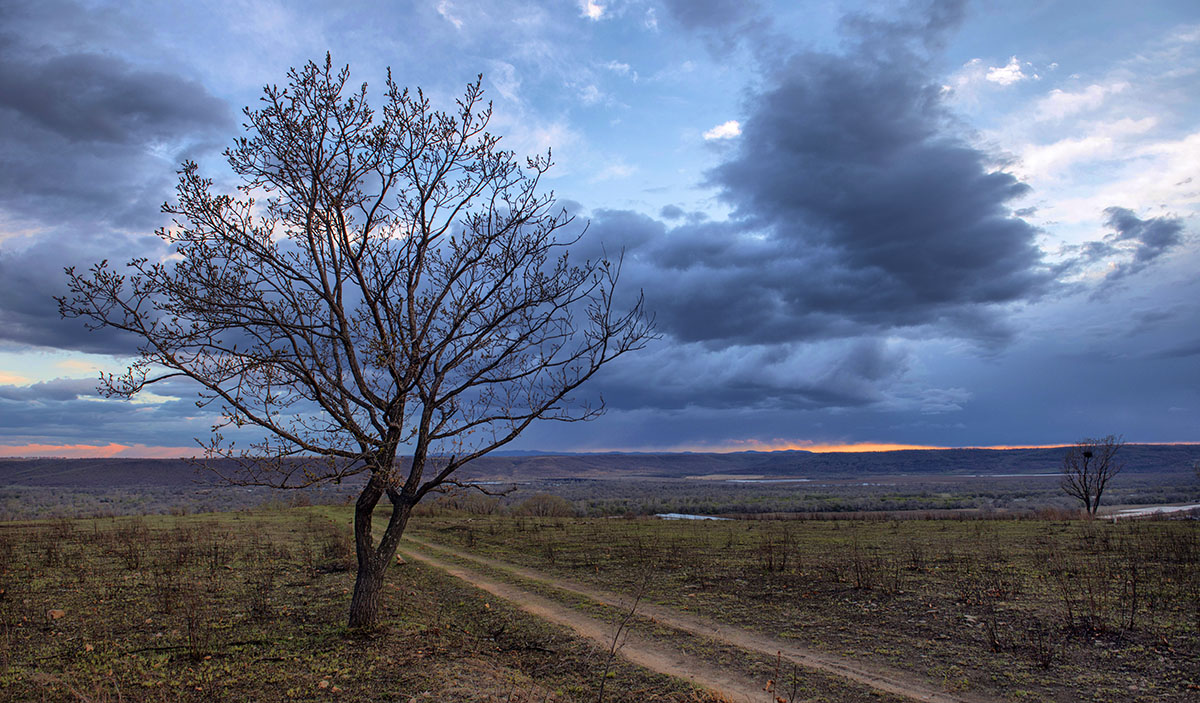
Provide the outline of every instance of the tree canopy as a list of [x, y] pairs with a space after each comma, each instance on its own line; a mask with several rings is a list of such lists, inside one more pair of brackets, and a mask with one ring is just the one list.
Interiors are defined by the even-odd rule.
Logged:
[[[162, 380], [184, 377], [198, 384], [200, 405], [218, 408], [221, 415], [204, 447], [210, 456], [241, 458], [246, 469], [231, 481], [291, 488], [367, 474], [355, 515], [360, 574], [350, 623], [372, 624], [379, 577], [392, 557], [413, 504], [450, 483], [461, 466], [511, 441], [536, 420], [578, 421], [597, 417], [604, 405], [574, 397], [574, 391], [607, 363], [644, 345], [654, 334], [639, 295], [623, 309], [615, 301], [621, 257], [577, 262], [568, 252], [584, 231], [539, 184], [551, 164], [550, 153], [521, 161], [486, 130], [492, 113], [477, 78], [449, 112], [436, 111], [422, 92], [402, 89], [388, 76], [380, 109], [368, 105], [366, 84], [351, 88], [348, 67], [336, 72], [328, 58], [289, 72], [287, 87], [267, 86], [258, 108], [244, 110], [246, 132], [224, 154], [239, 184], [235, 193], [222, 192], [189, 160], [180, 170], [176, 200], [163, 206], [174, 222], [156, 232], [172, 253], [161, 259], [138, 258], [119, 269], [104, 261], [83, 272], [67, 269], [70, 294], [58, 301], [62, 315], [126, 331], [140, 340], [139, 357], [124, 373], [101, 377], [103, 393], [128, 397]], [[371, 536], [371, 514], [384, 495], [394, 507], [388, 527], [378, 543]], [[256, 428], [262, 437], [242, 447], [226, 436], [231, 428]]]

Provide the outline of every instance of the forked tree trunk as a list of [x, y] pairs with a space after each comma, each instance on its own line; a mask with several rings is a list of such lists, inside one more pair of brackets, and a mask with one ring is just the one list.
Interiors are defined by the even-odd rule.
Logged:
[[382, 537], [377, 544], [372, 538], [372, 520], [374, 509], [384, 492], [376, 478], [371, 479], [356, 502], [355, 519], [355, 540], [357, 560], [357, 575], [350, 606], [348, 627], [353, 628], [371, 628], [378, 625], [381, 595], [386, 571], [395, 554], [411, 511], [411, 506], [401, 503], [392, 505], [392, 514]]

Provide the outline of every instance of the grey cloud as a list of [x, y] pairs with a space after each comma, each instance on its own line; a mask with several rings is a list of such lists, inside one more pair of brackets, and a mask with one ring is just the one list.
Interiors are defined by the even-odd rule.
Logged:
[[74, 398], [31, 401], [27, 399], [0, 397], [0, 429], [5, 437], [17, 443], [45, 438], [55, 442], [82, 442], [89, 443], [113, 441], [126, 444], [140, 443], [173, 445], [190, 444], [190, 438], [206, 434], [210, 423], [193, 417], [197, 414], [194, 403], [184, 400], [171, 401], [159, 404], [140, 404], [122, 400], [99, 400], [94, 397], [81, 396]]
[[709, 51], [718, 56], [726, 56], [744, 42], [753, 52], [764, 56], [785, 46], [786, 40], [773, 34], [771, 21], [758, 2], [751, 0], [664, 0], [666, 14], [684, 29], [695, 33], [704, 39]]
[[706, 29], [721, 29], [728, 28], [744, 21], [748, 18], [760, 16], [761, 8], [758, 3], [748, 0], [665, 0], [664, 3], [670, 16], [676, 20], [682, 27], [689, 30]]
[[81, 238], [72, 230], [59, 228], [43, 234], [36, 242], [22, 249], [0, 250], [0, 343], [37, 346], [114, 354], [130, 354], [136, 352], [137, 342], [132, 337], [109, 328], [89, 332], [78, 320], [62, 320], [54, 297], [66, 294], [64, 266], [75, 265], [81, 269], [106, 258], [122, 263], [136, 255], [153, 256], [164, 251], [161, 241], [152, 236], [133, 238], [101, 231]]
[[1113, 243], [1132, 243], [1134, 247], [1132, 260], [1118, 265], [1106, 277], [1111, 280], [1128, 276], [1143, 269], [1160, 256], [1183, 243], [1183, 224], [1178, 218], [1162, 217], [1139, 219], [1131, 210], [1120, 207], [1105, 208], [1106, 225], [1116, 230], [1101, 243], [1093, 242], [1088, 244], [1108, 254], [1118, 253], [1119, 249]]
[[0, 64], [0, 107], [73, 143], [94, 142], [138, 144], [229, 124], [229, 112], [225, 103], [213, 97], [198, 83], [171, 74], [137, 69], [116, 58], [92, 53], [63, 54], [43, 60], [35, 59], [22, 61], [12, 49], [2, 52], [6, 60]]
[[146, 227], [155, 224], [158, 207], [169, 193], [177, 163], [151, 155], [156, 150], [182, 156], [199, 143], [211, 141], [216, 133], [233, 125], [227, 106], [193, 81], [159, 72], [138, 69], [112, 57], [88, 53], [45, 54], [54, 50], [33, 51], [0, 39], [0, 156], [6, 167], [0, 172], [0, 209], [33, 222], [86, 221], [90, 226], [103, 225]]
[[[122, 262], [136, 254], [152, 256], [162, 249], [156, 238], [132, 237], [121, 231], [141, 231], [147, 234], [164, 222], [159, 207], [170, 194], [179, 160], [216, 147], [218, 136], [231, 130], [233, 123], [228, 107], [197, 82], [181, 76], [134, 66], [114, 56], [78, 49], [81, 39], [94, 34], [90, 28], [113, 24], [88, 20], [92, 10], [58, 2], [49, 8], [17, 2], [3, 8], [6, 30], [0, 33], [0, 209], [0, 216], [13, 228], [34, 234], [6, 240], [0, 247], [0, 342], [128, 354], [134, 345], [108, 331], [89, 335], [77, 322], [60, 322], [53, 296], [64, 293], [63, 266], [84, 266], [105, 258]], [[0, 240], [15, 232], [0, 232]]]
[[1166, 359], [1181, 358], [1187, 358], [1196, 356], [1200, 356], [1200, 339], [1196, 339], [1189, 342], [1156, 352], [1150, 355], [1150, 358]]
[[660, 216], [668, 220], [677, 220], [683, 218], [686, 214], [683, 209], [675, 205], [671, 204], [663, 207], [660, 211]]
[[961, 10], [957, 3], [941, 3], [934, 18], [903, 24], [858, 20], [864, 39], [848, 54], [803, 53], [770, 67], [766, 88], [749, 99], [739, 145], [727, 160], [708, 174], [708, 181], [734, 210], [730, 221], [671, 226], [627, 213], [599, 212], [594, 226], [603, 232], [620, 231], [639, 240], [639, 272], [632, 274], [646, 289], [663, 331], [681, 340], [719, 346], [772, 343], [855, 336], [928, 326], [942, 335], [974, 339], [993, 346], [1011, 333], [1002, 318], [1006, 305], [1035, 299], [1054, 286], [1058, 272], [1044, 264], [1033, 227], [1011, 213], [1009, 203], [1029, 189], [1009, 174], [990, 170], [989, 158], [952, 132], [953, 118], [942, 103], [940, 84], [929, 77], [925, 58], [913, 45], [925, 46], [927, 34], [944, 32]]
[[906, 55], [913, 47], [928, 51], [942, 47], [950, 33], [960, 26], [965, 16], [966, 0], [911, 0], [892, 17], [884, 19], [871, 14], [857, 13], [848, 15], [842, 19], [842, 30], [849, 40], [859, 45], [859, 50], [869, 52], [894, 51], [900, 55]]
[[97, 383], [95, 379], [60, 378], [54, 380], [37, 383], [25, 386], [11, 385], [0, 385], [0, 400], [25, 401], [64, 401], [75, 400], [82, 396], [97, 396], [96, 389]]
[[[629, 212], [598, 210], [592, 222], [592, 236], [631, 244], [625, 282], [642, 290], [673, 350], [628, 362], [629, 371], [599, 380], [611, 405], [620, 409], [749, 408], [803, 411], [824, 408], [958, 412], [972, 396], [964, 389], [917, 388], [907, 377], [912, 361], [903, 346], [885, 342], [886, 337], [926, 335], [973, 340], [984, 352], [1001, 348], [1014, 332], [1005, 314], [1009, 306], [1035, 299], [1054, 288], [1060, 271], [1047, 265], [1035, 243], [1036, 229], [1012, 214], [1010, 203], [1028, 189], [1009, 174], [991, 170], [991, 159], [958, 136], [926, 54], [961, 19], [961, 2], [936, 3], [912, 18], [893, 23], [860, 17], [845, 23], [854, 38], [846, 54], [798, 53], [777, 62], [762, 54], [763, 87], [746, 100], [741, 139], [706, 179], [733, 211], [728, 221], [698, 222], [674, 205], [661, 210], [660, 220]], [[699, 32], [718, 31], [730, 4], [689, 7], [676, 19]]]
[[1043, 265], [1032, 226], [1010, 214], [1008, 203], [1028, 189], [1009, 174], [990, 171], [987, 156], [950, 132], [951, 119], [941, 102], [940, 86], [923, 72], [919, 54], [896, 62], [897, 39], [882, 59], [867, 47], [851, 55], [800, 54], [777, 69], [772, 86], [750, 101], [738, 152], [709, 175], [742, 224], [763, 231], [795, 265], [797, 275], [789, 289], [779, 291], [781, 301], [796, 312], [816, 308], [861, 325], [904, 327], [948, 322], [970, 308], [977, 317], [986, 308], [1036, 297], [1052, 283], [1053, 273]]
[[60, 378], [30, 385], [0, 385], [0, 433], [13, 443], [33, 441], [100, 443], [111, 441], [126, 444], [185, 446], [192, 445], [192, 437], [206, 436], [216, 415], [213, 409], [198, 409], [195, 403], [197, 385], [184, 379], [171, 379], [154, 385], [150, 390], [161, 397], [152, 403], [99, 398], [96, 378]]
[[[769, 344], [744, 346], [715, 350], [698, 343], [658, 344], [641, 358], [625, 362], [605, 372], [597, 382], [608, 406], [614, 410], [708, 408], [775, 410], [800, 410], [822, 408], [863, 408], [889, 399], [884, 389], [907, 371], [911, 360], [907, 349], [870, 338], [832, 340], [816, 345]], [[697, 389], [697, 379], [701, 379], [705, 388]]]
[[646, 246], [650, 243], [662, 238], [666, 230], [666, 225], [650, 217], [635, 212], [619, 210], [599, 209], [587, 224], [588, 230], [586, 236], [572, 248], [572, 255], [593, 260], [605, 255], [612, 256], [619, 252], [624, 252], [627, 262], [641, 257]]

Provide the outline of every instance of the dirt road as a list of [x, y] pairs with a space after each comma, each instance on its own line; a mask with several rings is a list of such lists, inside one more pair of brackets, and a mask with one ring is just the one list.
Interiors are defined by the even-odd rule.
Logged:
[[[929, 703], [986, 703], [994, 700], [975, 695], [951, 694], [942, 690], [934, 683], [883, 665], [865, 663], [799, 646], [794, 643], [643, 601], [637, 608], [638, 614], [674, 628], [774, 658], [778, 655], [798, 665], [842, 677], [868, 686], [875, 690]], [[444, 552], [621, 609], [629, 609], [630, 600], [609, 592], [555, 577], [524, 567], [460, 551], [406, 535], [404, 548], [412, 557], [425, 561], [496, 595], [516, 603], [531, 613], [569, 627], [607, 648], [611, 642], [612, 626], [513, 585], [493, 580], [477, 572], [444, 561], [411, 548], [412, 544]], [[629, 638], [621, 652], [624, 657], [646, 668], [684, 678], [704, 687], [719, 691], [736, 700], [764, 700], [763, 683], [751, 682], [731, 672], [721, 670], [710, 663], [630, 633]]]
[[[620, 656], [644, 668], [685, 679], [697, 685], [720, 693], [734, 701], [760, 701], [764, 699], [763, 685], [736, 674], [715, 669], [701, 659], [658, 644], [630, 631], [622, 638], [623, 644], [618, 652]], [[568, 627], [581, 636], [594, 641], [606, 651], [611, 646], [615, 628], [609, 623], [585, 615], [553, 601], [510, 584], [494, 580], [467, 568], [441, 560], [429, 554], [412, 549], [406, 544], [402, 546], [406, 557], [432, 565], [483, 590], [513, 603], [529, 613], [554, 623]]]

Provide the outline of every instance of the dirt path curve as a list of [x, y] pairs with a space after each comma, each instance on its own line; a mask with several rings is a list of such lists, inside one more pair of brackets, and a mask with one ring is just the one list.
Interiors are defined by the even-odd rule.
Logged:
[[[877, 690], [928, 703], [991, 703], [994, 699], [975, 695], [953, 694], [943, 691], [934, 683], [884, 665], [866, 663], [800, 646], [793, 642], [776, 638], [643, 601], [637, 608], [638, 614], [683, 631], [707, 637], [747, 650], [773, 657], [779, 655], [795, 664], [835, 675], [864, 684]], [[463, 552], [443, 545], [406, 535], [404, 540], [429, 548], [443, 551], [461, 558], [498, 569], [618, 608], [629, 608], [630, 601], [610, 592], [551, 576], [538, 571], [506, 562]], [[547, 603], [552, 602], [512, 586], [504, 585], [515, 593], [512, 597], [490, 591], [521, 604], [530, 596]], [[694, 673], [720, 674], [711, 664], [698, 660]], [[409, 550], [413, 555], [448, 570], [455, 569], [428, 556]], [[628, 651], [633, 639], [632, 634], [624, 652], [630, 660], [658, 671], [665, 671], [638, 661]], [[700, 685], [725, 691], [724, 687], [710, 686], [689, 672], [683, 675]], [[566, 615], [591, 620], [563, 606], [551, 604]], [[760, 683], [750, 695], [762, 696]], [[610, 638], [611, 626], [600, 623]], [[471, 581], [488, 591], [480, 582]], [[664, 672], [677, 675], [673, 670]]]
[[[762, 701], [762, 685], [738, 675], [716, 669], [700, 659], [661, 645], [631, 632], [623, 634], [623, 643], [619, 651], [620, 656], [647, 669], [685, 679], [698, 686], [718, 692], [735, 701]], [[509, 601], [537, 617], [571, 628], [578, 634], [595, 642], [606, 651], [611, 646], [614, 629], [612, 625], [510, 584], [493, 580], [479, 573], [413, 549], [408, 545], [401, 545], [406, 557], [427, 563], [494, 595]]]

